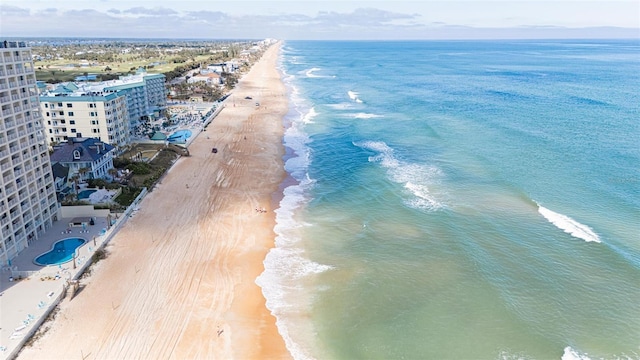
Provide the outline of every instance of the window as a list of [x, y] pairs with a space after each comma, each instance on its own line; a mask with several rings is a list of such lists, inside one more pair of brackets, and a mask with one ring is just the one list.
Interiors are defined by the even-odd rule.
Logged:
[[52, 129], [49, 129], [49, 132], [50, 134], [53, 133]]
[[70, 125], [74, 125], [75, 124], [75, 120], [70, 120]]
[[48, 103], [46, 103], [44, 104], [45, 108], [48, 108], [48, 106], [49, 108]]
[[46, 115], [47, 117], [51, 115], [50, 114], [49, 112], [46, 112]]
[[71, 132], [72, 133], [76, 133], [76, 129], [73, 129], [72, 127]]
[[58, 107], [62, 107], [64, 105], [62, 103], [58, 103], [57, 105]]
[[94, 133], [98, 133], [100, 131], [97, 129], [92, 129], [93, 134]]
[[68, 103], [66, 104], [67, 108], [72, 108], [72, 103]]
[[68, 116], [74, 116], [74, 112], [68, 112]]
[[63, 111], [59, 111], [59, 115], [62, 116], [64, 116], [64, 112]]
[[[51, 125], [51, 121], [49, 119], [47, 122], [48, 125]], [[48, 114], [47, 115], [48, 117]]]

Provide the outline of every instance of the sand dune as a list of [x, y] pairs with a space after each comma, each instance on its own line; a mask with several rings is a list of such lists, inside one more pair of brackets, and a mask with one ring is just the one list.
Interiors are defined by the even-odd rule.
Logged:
[[[254, 280], [263, 270], [262, 261], [274, 241], [274, 218], [272, 197], [285, 175], [283, 168], [282, 118], [287, 111], [287, 100], [284, 87], [276, 69], [278, 46], [273, 46], [240, 82], [227, 102], [227, 106], [209, 126], [190, 146], [191, 157], [182, 157], [142, 203], [140, 211], [128, 221], [108, 246], [109, 257], [97, 265], [87, 284], [73, 300], [64, 302], [51, 330], [31, 347], [23, 349], [19, 359], [67, 359], [71, 358], [100, 359], [227, 359], [290, 358], [275, 326], [275, 320], [265, 307], [265, 300]], [[212, 147], [218, 148], [218, 154], [211, 153]], [[255, 208], [265, 208], [267, 213], [259, 212]]]

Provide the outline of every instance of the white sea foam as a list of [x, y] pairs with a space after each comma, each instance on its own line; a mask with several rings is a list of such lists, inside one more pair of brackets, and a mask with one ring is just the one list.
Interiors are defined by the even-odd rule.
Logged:
[[590, 360], [590, 358], [585, 354], [581, 354], [579, 353], [575, 350], [570, 347], [566, 347], [563, 354], [561, 358], [561, 360]]
[[384, 116], [382, 115], [368, 113], [356, 113], [358, 114], [353, 114], [352, 116], [357, 119], [366, 119], [379, 118]]
[[440, 209], [444, 206], [431, 191], [430, 187], [438, 182], [442, 175], [441, 170], [434, 166], [424, 164], [410, 163], [399, 160], [394, 154], [394, 150], [385, 143], [380, 141], [362, 141], [353, 145], [378, 153], [377, 155], [369, 157], [369, 161], [380, 163], [382, 167], [386, 168], [389, 176], [392, 181], [403, 185], [404, 189], [413, 195], [413, 197], [404, 201], [408, 206], [414, 208], [432, 211]]
[[304, 346], [313, 336], [304, 334], [307, 322], [300, 322], [299, 318], [304, 318], [309, 305], [304, 303], [306, 292], [300, 280], [307, 276], [324, 272], [332, 269], [332, 267], [314, 262], [305, 257], [304, 251], [298, 244], [301, 239], [299, 228], [309, 225], [297, 221], [294, 217], [297, 209], [305, 205], [308, 200], [305, 196], [306, 190], [313, 185], [313, 181], [307, 177], [298, 184], [287, 187], [284, 191], [284, 195], [279, 208], [275, 211], [277, 224], [274, 229], [276, 233], [275, 247], [269, 251], [264, 261], [265, 270], [255, 281], [261, 288], [266, 300], [266, 306], [276, 318], [276, 325], [285, 342], [286, 347], [295, 359], [312, 359], [310, 350]]
[[559, 214], [539, 205], [538, 212], [550, 222], [557, 227], [567, 233], [588, 242], [595, 242], [600, 243], [601, 241], [599, 237], [589, 226], [582, 224], [571, 218], [565, 215]]
[[322, 69], [314, 67], [306, 71], [306, 73], [305, 73], [308, 78], [317, 78], [322, 76], [316, 75], [313, 73], [319, 71]]
[[358, 103], [362, 103], [362, 101], [359, 97], [359, 93], [349, 90], [347, 93], [350, 99]]
[[306, 124], [307, 124], [313, 123], [313, 118], [315, 118], [318, 114], [315, 110], [315, 108], [313, 107], [303, 116], [302, 121]]
[[338, 104], [326, 104], [327, 107], [338, 110], [346, 110], [354, 107], [352, 103], [340, 103]]
[[306, 71], [305, 74], [307, 78], [334, 78], [337, 76], [333, 75], [317, 75], [316, 72], [318, 72], [322, 70], [323, 69], [315, 67]]
[[292, 121], [285, 133], [283, 144], [292, 151], [292, 156], [285, 161], [285, 169], [298, 182], [284, 189], [283, 197], [276, 212], [276, 223], [274, 230], [276, 234], [275, 247], [270, 250], [263, 262], [265, 269], [255, 282], [261, 288], [266, 300], [266, 306], [276, 318], [276, 324], [288, 350], [295, 359], [312, 359], [312, 351], [308, 348], [313, 340], [313, 334], [306, 319], [310, 304], [305, 303], [308, 291], [302, 284], [302, 280], [308, 276], [330, 270], [330, 266], [314, 262], [307, 257], [300, 243], [302, 239], [300, 231], [308, 225], [295, 218], [296, 214], [309, 200], [306, 194], [314, 185], [314, 180], [309, 177], [308, 172], [310, 157], [307, 144], [310, 140], [304, 129], [305, 124], [310, 122], [317, 114], [313, 107], [309, 107], [293, 86], [290, 93], [292, 107], [287, 117]]

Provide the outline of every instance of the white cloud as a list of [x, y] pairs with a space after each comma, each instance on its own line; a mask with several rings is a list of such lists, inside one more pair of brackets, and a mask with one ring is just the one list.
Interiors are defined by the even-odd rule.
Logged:
[[[554, 1], [520, 0], [499, 2], [480, 0], [454, 1], [316, 1], [310, 0], [288, 1], [229, 1], [221, 3], [186, 0], [180, 2], [129, 0], [111, 0], [88, 3], [82, 0], [69, 0], [55, 4], [56, 8], [51, 8], [51, 2], [32, 0], [1, 0], [2, 36], [166, 37], [189, 38], [261, 38], [270, 37], [290, 39], [389, 39], [452, 38], [484, 36], [497, 36], [499, 28], [528, 28], [527, 32], [520, 30], [513, 33], [529, 36], [536, 36], [532, 31], [553, 26], [557, 32], [564, 27], [593, 27], [614, 26], [635, 28], [637, 32], [626, 30], [626, 36], [638, 36], [640, 3], [633, 1], [584, 1], [574, 0]], [[549, 29], [539, 34], [549, 36]]]

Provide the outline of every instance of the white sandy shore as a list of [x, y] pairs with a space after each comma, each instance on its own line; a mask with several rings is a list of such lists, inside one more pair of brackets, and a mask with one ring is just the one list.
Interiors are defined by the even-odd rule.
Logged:
[[[64, 301], [51, 329], [31, 347], [25, 348], [20, 355], [20, 359], [138, 359], [257, 359], [290, 357], [275, 326], [275, 320], [265, 307], [265, 301], [255, 279], [263, 270], [262, 261], [274, 241], [275, 218], [271, 198], [285, 176], [282, 159], [284, 153], [282, 119], [287, 111], [287, 100], [284, 86], [276, 69], [279, 45], [272, 47], [242, 80], [226, 103], [227, 107], [190, 146], [191, 157], [181, 158], [162, 180], [161, 184], [142, 202], [140, 210], [110, 242], [107, 259], [97, 264], [87, 284], [72, 301]], [[265, 208], [267, 213], [259, 212], [255, 208]], [[219, 149], [217, 154], [212, 153], [212, 147]]]

